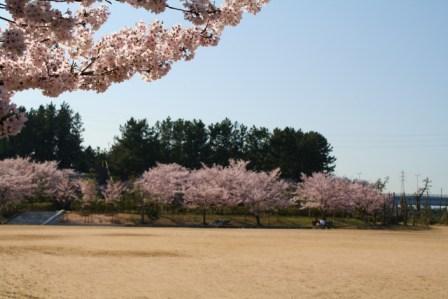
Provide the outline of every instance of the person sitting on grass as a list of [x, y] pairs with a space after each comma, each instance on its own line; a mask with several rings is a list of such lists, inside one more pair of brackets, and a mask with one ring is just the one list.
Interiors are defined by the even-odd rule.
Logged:
[[325, 217], [319, 220], [319, 227], [322, 228], [327, 228], [327, 222]]

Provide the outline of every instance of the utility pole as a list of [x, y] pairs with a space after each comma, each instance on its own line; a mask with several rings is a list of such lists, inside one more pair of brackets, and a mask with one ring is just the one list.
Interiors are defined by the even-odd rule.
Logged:
[[401, 214], [404, 226], [405, 225], [407, 225], [408, 219], [408, 209], [405, 191], [405, 173], [403, 170], [401, 173], [401, 193], [400, 204]]
[[405, 173], [403, 170], [401, 173], [401, 192], [404, 196], [405, 192]]

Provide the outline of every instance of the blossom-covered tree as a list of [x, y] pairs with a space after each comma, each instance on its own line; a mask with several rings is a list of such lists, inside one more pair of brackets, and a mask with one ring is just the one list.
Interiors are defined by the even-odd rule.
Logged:
[[46, 161], [41, 163], [37, 163], [27, 160], [30, 166], [33, 170], [34, 175], [34, 179], [37, 185], [37, 188], [35, 192], [34, 196], [39, 197], [54, 198], [56, 194], [56, 190], [57, 186], [61, 180], [65, 177], [58, 168], [58, 163], [55, 161]]
[[247, 169], [248, 162], [231, 160], [228, 167], [216, 166], [204, 166], [200, 169], [193, 172], [189, 179], [185, 193], [186, 204], [191, 207], [200, 208], [203, 212], [203, 224], [206, 224], [206, 211], [213, 207], [230, 207], [245, 206], [256, 219], [257, 225], [261, 225], [260, 218], [263, 212], [271, 211], [289, 206], [289, 184], [279, 178], [280, 174], [279, 169], [269, 172], [259, 172], [251, 171]]
[[215, 165], [210, 167], [203, 165], [203, 168], [193, 171], [188, 178], [184, 194], [185, 199], [185, 203], [188, 207], [199, 208], [202, 212], [203, 217], [202, 222], [203, 226], [207, 224], [206, 218], [206, 214], [209, 209], [213, 207], [221, 207], [229, 204], [229, 190], [225, 188], [225, 184], [222, 183], [226, 180], [225, 179], [222, 166], [217, 166]]
[[256, 219], [257, 225], [261, 225], [260, 217], [263, 213], [287, 207], [290, 203], [289, 194], [289, 184], [280, 178], [280, 170], [278, 169], [268, 172], [259, 172], [251, 171], [247, 169], [248, 162], [240, 161], [230, 161], [230, 165], [224, 169], [227, 185], [226, 189], [230, 194], [229, 198], [233, 206], [240, 204], [246, 207], [249, 211]]
[[37, 187], [32, 168], [28, 159], [17, 158], [19, 159], [8, 159], [0, 161], [0, 212], [3, 210], [15, 205], [19, 203], [26, 198], [31, 196]]
[[27, 160], [33, 172], [34, 179], [36, 186], [33, 196], [38, 197], [46, 197], [52, 199], [58, 207], [69, 209], [73, 201], [79, 199], [81, 191], [78, 179], [78, 175], [73, 169], [58, 169], [58, 163], [54, 161], [48, 161], [40, 163], [31, 162], [30, 160]]
[[116, 206], [119, 202], [126, 191], [127, 190], [127, 186], [124, 182], [118, 181], [108, 180], [106, 185], [101, 192], [103, 196], [105, 204], [109, 206], [116, 207]]
[[48, 161], [40, 163], [36, 163], [28, 160], [33, 172], [34, 179], [36, 186], [33, 196], [38, 197], [45, 197], [53, 200], [57, 206], [68, 210], [71, 206], [72, 202], [80, 198], [81, 192], [78, 178], [80, 177], [73, 169], [58, 169], [58, 164], [54, 161]]
[[81, 205], [82, 209], [91, 208], [94, 203], [97, 199], [97, 185], [95, 180], [87, 179], [80, 179], [79, 182], [80, 190], [82, 195], [81, 200]]
[[270, 211], [275, 211], [279, 209], [288, 207], [290, 203], [288, 190], [290, 186], [286, 182], [280, 179], [280, 170], [278, 169], [269, 172], [249, 172], [248, 175], [245, 187], [243, 190], [243, 204], [248, 208], [250, 213], [256, 218], [257, 225], [261, 225], [261, 221], [260, 218], [263, 213]]
[[302, 182], [298, 184], [296, 201], [304, 208], [318, 209], [322, 216], [326, 216], [329, 212], [336, 212], [341, 211], [360, 214], [365, 217], [374, 213], [381, 209], [385, 202], [385, 198], [377, 184], [372, 184], [365, 181], [356, 180], [352, 181], [346, 178], [337, 177], [333, 175], [325, 173], [315, 173], [309, 177], [305, 176], [302, 177]]
[[336, 184], [337, 179], [333, 175], [325, 173], [314, 173], [310, 176], [302, 175], [302, 182], [298, 185], [297, 194], [295, 201], [299, 203], [303, 208], [318, 209], [324, 217], [328, 212], [336, 210], [339, 207], [338, 202], [340, 202], [342, 189], [340, 188], [336, 188], [337, 182]]
[[55, 203], [60, 207], [66, 209], [70, 209], [72, 203], [80, 198], [81, 192], [79, 184], [78, 176], [73, 170], [69, 169], [64, 169], [57, 172], [57, 176], [51, 179], [55, 182], [51, 184], [54, 191], [52, 197]]
[[172, 204], [175, 192], [182, 192], [188, 179], [189, 171], [185, 168], [175, 163], [173, 164], [158, 164], [154, 167], [144, 172], [140, 179], [135, 182], [135, 187], [139, 190], [143, 192], [144, 197], [148, 198], [152, 202], [164, 204]]
[[61, 170], [57, 168], [57, 163], [53, 161], [38, 163], [33, 162], [28, 159], [17, 158], [15, 159], [6, 159], [0, 161], [0, 201], [2, 201], [4, 206], [18, 203], [25, 199], [35, 197], [46, 197], [52, 199], [55, 203], [64, 208], [68, 208], [74, 200], [78, 198], [79, 190], [76, 173], [70, 169], [65, 169]]
[[161, 205], [167, 205], [175, 203], [175, 199], [183, 195], [186, 183], [190, 172], [185, 168], [177, 164], [173, 163], [174, 164], [158, 164], [154, 167], [144, 172], [142, 176], [134, 183], [134, 189], [141, 194], [142, 199], [141, 206], [141, 223], [144, 223], [145, 214], [151, 219], [155, 221], [159, 216]]
[[349, 187], [350, 199], [351, 207], [353, 212], [357, 212], [367, 220], [368, 215], [371, 215], [381, 210], [385, 203], [385, 197], [377, 187], [377, 186], [366, 181], [356, 180], [351, 183]]
[[128, 80], [135, 74], [139, 74], [147, 81], [157, 80], [166, 75], [174, 62], [182, 60], [192, 60], [198, 47], [216, 46], [224, 29], [229, 26], [239, 25], [244, 12], [257, 13], [268, 0], [223, 0], [218, 2], [207, 0], [178, 0], [176, 4], [170, 5], [167, 0], [116, 0], [119, 2], [157, 14], [170, 10], [174, 12], [183, 14], [185, 19], [191, 26], [174, 26], [167, 29], [160, 20], [149, 24], [141, 22], [130, 28], [125, 28], [117, 32], [95, 40], [94, 36], [109, 17], [108, 5], [98, 5], [103, 1], [111, 5], [111, 1], [91, 0], [0, 0], [0, 10], [7, 12], [9, 16], [0, 16], [0, 22], [5, 25], [0, 32], [0, 137], [16, 134], [24, 124], [25, 118], [9, 100], [14, 92], [29, 89], [41, 89], [46, 96], [57, 96], [66, 91], [83, 90], [105, 91], [112, 83]]

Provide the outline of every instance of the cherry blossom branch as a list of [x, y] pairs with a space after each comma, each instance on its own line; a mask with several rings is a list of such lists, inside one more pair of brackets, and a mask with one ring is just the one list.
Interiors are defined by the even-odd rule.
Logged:
[[[7, 1], [1, 0], [0, 8], [9, 12], [11, 16], [0, 17], [0, 21], [16, 25], [7, 28], [0, 33], [0, 80], [4, 83], [0, 90], [0, 118], [5, 114], [1, 111], [11, 111], [13, 104], [8, 101], [15, 92], [31, 89], [40, 89], [47, 96], [55, 97], [66, 91], [83, 90], [105, 91], [114, 83], [123, 82], [139, 72], [146, 81], [156, 81], [168, 74], [173, 63], [193, 59], [198, 48], [217, 45], [225, 28], [239, 24], [245, 11], [256, 15], [268, 0], [240, 0], [222, 1], [222, 5], [218, 7], [211, 1], [182, 1], [183, 7], [177, 7], [167, 4], [166, 0], [114, 0], [155, 13], [161, 13], [168, 9], [183, 12], [185, 19], [194, 26], [176, 26], [168, 29], [159, 21], [148, 24], [141, 22], [130, 28], [125, 28], [116, 33], [104, 36], [98, 43], [93, 36], [109, 18], [107, 6], [91, 6], [94, 1], [74, 0], [37, 0], [38, 2], [23, 0]], [[0, 138], [16, 134], [23, 125], [23, 120], [11, 125], [10, 117], [7, 122], [0, 119]], [[68, 17], [62, 12], [47, 2], [64, 3], [83, 2], [76, 13]], [[101, 48], [101, 54], [93, 54]]]

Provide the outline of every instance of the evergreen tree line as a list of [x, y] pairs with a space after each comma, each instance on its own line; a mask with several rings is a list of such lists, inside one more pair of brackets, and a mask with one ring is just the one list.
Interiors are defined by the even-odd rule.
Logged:
[[146, 170], [158, 163], [177, 163], [188, 168], [199, 168], [202, 163], [224, 165], [228, 164], [229, 159], [240, 159], [250, 161], [249, 169], [267, 171], [279, 167], [284, 178], [298, 181], [302, 173], [309, 175], [315, 172], [333, 172], [336, 158], [332, 154], [332, 148], [324, 136], [315, 131], [305, 132], [289, 127], [270, 130], [264, 127], [248, 126], [227, 119], [207, 125], [200, 120], [166, 119], [151, 126], [146, 119], [130, 119], [119, 128], [120, 132], [109, 149], [102, 149], [83, 146], [83, 126], [80, 115], [72, 110], [67, 103], [63, 103], [59, 108], [52, 104], [25, 111], [28, 119], [27, 125], [19, 135], [6, 139], [0, 140], [0, 159], [19, 156], [29, 157], [35, 161], [58, 161], [61, 168], [72, 168], [95, 177], [101, 185], [110, 176], [125, 180], [138, 177]]

